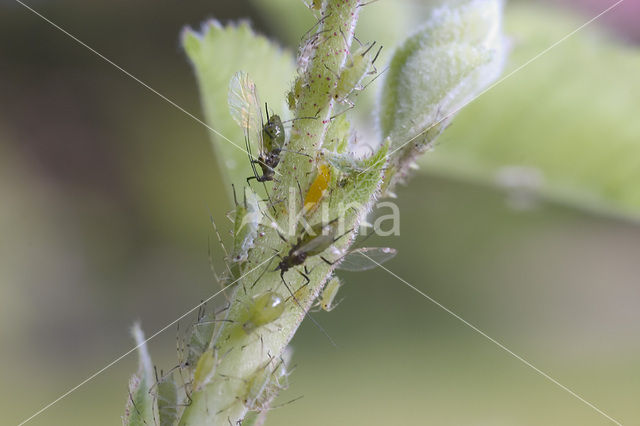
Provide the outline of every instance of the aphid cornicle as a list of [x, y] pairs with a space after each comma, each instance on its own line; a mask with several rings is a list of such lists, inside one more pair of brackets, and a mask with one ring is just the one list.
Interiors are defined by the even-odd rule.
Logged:
[[[277, 114], [270, 117], [267, 109], [267, 123], [263, 122], [260, 103], [255, 83], [251, 79], [246, 72], [241, 71], [234, 74], [229, 84], [228, 101], [230, 112], [233, 118], [243, 130], [245, 135], [245, 143], [253, 173], [247, 180], [255, 179], [260, 182], [273, 181], [275, 174], [275, 169], [279, 163], [281, 152], [285, 142], [285, 134], [283, 122]], [[251, 145], [252, 141], [258, 144], [259, 150], [257, 159], [252, 156]], [[257, 163], [263, 173], [260, 175], [256, 168]]]

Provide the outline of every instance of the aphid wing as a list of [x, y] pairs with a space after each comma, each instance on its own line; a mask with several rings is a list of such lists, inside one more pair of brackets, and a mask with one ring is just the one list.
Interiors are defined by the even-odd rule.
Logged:
[[342, 261], [337, 268], [338, 269], [350, 271], [362, 271], [374, 269], [380, 265], [393, 258], [397, 253], [396, 249], [385, 247], [369, 247], [354, 250], [345, 255]]
[[232, 117], [243, 129], [247, 137], [251, 140], [257, 140], [261, 149], [262, 147], [262, 124], [260, 102], [255, 84], [246, 72], [241, 71], [234, 74], [229, 83], [228, 100], [229, 110]]
[[307, 253], [308, 256], [312, 256], [317, 255], [321, 253], [325, 250], [330, 247], [333, 242], [333, 236], [331, 235], [320, 234], [313, 237], [299, 246], [297, 251]]

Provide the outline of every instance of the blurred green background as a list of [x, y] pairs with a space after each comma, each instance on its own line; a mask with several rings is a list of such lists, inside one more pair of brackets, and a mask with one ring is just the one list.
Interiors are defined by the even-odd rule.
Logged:
[[[2, 424], [17, 424], [133, 346], [127, 330], [136, 319], [150, 335], [219, 289], [209, 266], [210, 213], [223, 228], [228, 229], [224, 215], [230, 207], [209, 142], [206, 129], [11, 0], [0, 1], [0, 362]], [[640, 424], [640, 230], [637, 221], [593, 213], [543, 198], [524, 209], [515, 209], [509, 195], [491, 186], [427, 169], [398, 191], [402, 236], [368, 241], [367, 245], [391, 245], [401, 252], [387, 267], [626, 425]], [[341, 291], [342, 303], [331, 314], [314, 314], [338, 344], [337, 348], [307, 322], [293, 340], [295, 372], [281, 402], [305, 396], [270, 413], [268, 424], [353, 425], [427, 424], [474, 425], [609, 424], [606, 419], [386, 273], [379, 270], [356, 274], [342, 274], [347, 284]], [[39, 1], [28, 4], [192, 113], [201, 116], [196, 83], [177, 39], [181, 28], [215, 17], [223, 21], [248, 17], [258, 32], [284, 38], [286, 18], [274, 25], [253, 3], [204, 1]], [[136, 358], [129, 356], [33, 420], [34, 425], [119, 424]], [[630, 0], [599, 22], [624, 49], [637, 53], [639, 6]], [[550, 15], [573, 13], [580, 24], [607, 6], [602, 1], [567, 1], [542, 4]], [[177, 363], [175, 326], [149, 343], [154, 362], [166, 370]], [[515, 80], [499, 96], [547, 108], [525, 96], [528, 80]], [[456, 146], [455, 129], [477, 125], [472, 114], [462, 116], [439, 142]], [[566, 125], [563, 115], [540, 132], [540, 137]], [[222, 251], [212, 243], [215, 267], [222, 268]], [[511, 144], [507, 131], [495, 143]], [[635, 117], [640, 93], [625, 94], [635, 101]], [[609, 128], [611, 140], [625, 128]], [[487, 128], [506, 125], [498, 117]], [[609, 70], [612, 80], [626, 77]], [[554, 60], [562, 61], [561, 45]], [[545, 21], [536, 22], [544, 34]]]

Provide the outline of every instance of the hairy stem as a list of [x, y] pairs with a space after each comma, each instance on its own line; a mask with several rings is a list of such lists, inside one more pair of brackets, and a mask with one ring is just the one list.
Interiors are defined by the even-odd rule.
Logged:
[[[297, 209], [299, 192], [306, 192], [313, 178], [317, 153], [322, 146], [329, 126], [334, 104], [331, 95], [341, 69], [347, 59], [360, 5], [357, 1], [329, 0], [323, 4], [321, 21], [315, 33], [305, 42], [308, 62], [300, 71], [293, 90], [298, 90], [294, 125], [287, 149], [277, 170], [278, 185], [273, 192], [276, 205], [273, 217], [265, 216], [260, 231], [259, 238], [242, 270], [246, 274], [235, 286], [225, 320], [221, 323], [211, 344], [214, 370], [205, 383], [197, 383], [191, 395], [191, 404], [185, 408], [180, 425], [211, 425], [234, 424], [243, 419], [249, 409], [256, 410], [254, 398], [264, 381], [274, 381], [274, 375], [281, 364], [281, 356], [332, 271], [332, 267], [317, 257], [307, 259], [309, 283], [303, 287], [305, 279], [294, 270], [287, 271], [283, 281], [279, 273], [274, 271], [277, 262], [273, 259], [276, 252], [285, 256], [297, 236], [291, 235], [292, 242], [284, 242], [271, 226], [272, 218], [284, 229], [288, 229], [288, 221], [298, 213]], [[248, 332], [244, 326], [249, 320], [255, 299], [268, 292], [273, 292], [285, 298], [285, 309], [276, 321]], [[356, 195], [350, 193], [351, 199], [360, 201], [360, 206], [367, 206], [379, 186], [380, 169], [374, 169], [354, 181], [361, 183]], [[365, 207], [347, 214], [347, 229], [354, 229]], [[345, 249], [353, 238], [350, 234], [336, 242], [335, 247]]]

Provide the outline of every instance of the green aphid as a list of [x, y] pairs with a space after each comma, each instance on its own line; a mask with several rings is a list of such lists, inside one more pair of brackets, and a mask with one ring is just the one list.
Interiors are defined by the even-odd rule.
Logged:
[[270, 404], [280, 391], [288, 388], [288, 377], [286, 353], [274, 368], [270, 366], [275, 360], [270, 361], [265, 367], [259, 368], [248, 382], [246, 394], [243, 400], [244, 405], [250, 410], [255, 411], [264, 411], [270, 409]]
[[245, 188], [244, 191], [243, 203], [241, 205], [235, 198], [235, 188], [234, 191], [234, 197], [236, 206], [234, 218], [233, 236], [234, 234], [233, 248], [231, 256], [232, 263], [237, 264], [242, 264], [247, 260], [249, 252], [253, 247], [258, 233], [258, 228], [263, 216], [262, 210], [260, 206], [261, 201], [257, 194], [249, 188]]
[[355, 91], [363, 90], [362, 82], [367, 75], [375, 74], [376, 70], [374, 64], [383, 46], [378, 49], [373, 59], [369, 58], [369, 54], [376, 43], [374, 42], [370, 44], [361, 46], [351, 57], [351, 60], [346, 63], [339, 76], [337, 85], [332, 96], [336, 101], [346, 103], [353, 107], [353, 103], [347, 98]]
[[197, 361], [208, 348], [212, 338], [215, 328], [215, 324], [216, 316], [214, 312], [205, 312], [204, 307], [201, 307], [198, 312], [197, 322], [192, 326], [188, 339], [186, 365], [193, 366], [197, 363]]
[[277, 320], [281, 316], [284, 311], [285, 305], [284, 299], [277, 292], [269, 291], [254, 299], [252, 304], [249, 309], [249, 318], [243, 323], [242, 327], [246, 333], [250, 333], [257, 328], [271, 323]]
[[322, 310], [329, 312], [333, 310], [338, 304], [333, 304], [339, 289], [343, 285], [338, 277], [334, 277], [329, 280], [319, 298], [319, 305]]
[[195, 371], [193, 375], [192, 388], [194, 391], [198, 391], [202, 389], [211, 382], [215, 374], [217, 364], [217, 360], [215, 355], [213, 349], [209, 349], [204, 352], [198, 360]]
[[157, 399], [159, 419], [159, 426], [173, 426], [179, 421], [178, 412], [178, 405], [179, 401], [178, 396], [178, 386], [175, 382], [173, 372], [166, 377], [157, 382]]

